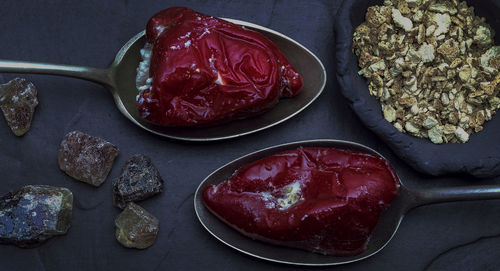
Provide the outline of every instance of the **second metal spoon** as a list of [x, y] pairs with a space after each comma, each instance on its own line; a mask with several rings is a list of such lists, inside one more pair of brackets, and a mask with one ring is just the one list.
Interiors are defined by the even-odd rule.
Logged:
[[429, 204], [445, 202], [475, 200], [500, 199], [500, 186], [474, 186], [447, 188], [439, 188], [422, 190], [408, 189], [401, 183], [399, 193], [390, 206], [382, 215], [369, 240], [366, 250], [355, 256], [342, 257], [322, 255], [302, 250], [272, 245], [251, 239], [241, 234], [221, 221], [206, 208], [202, 201], [202, 192], [208, 186], [217, 184], [227, 179], [240, 167], [262, 158], [287, 150], [303, 147], [325, 147], [355, 150], [382, 156], [371, 148], [357, 143], [347, 141], [327, 140], [313, 140], [296, 142], [270, 147], [247, 155], [237, 159], [223, 166], [212, 173], [199, 185], [194, 198], [194, 207], [198, 218], [207, 231], [223, 243], [241, 252], [261, 259], [288, 264], [312, 266], [322, 266], [346, 264], [364, 259], [375, 254], [385, 247], [393, 237], [406, 213], [416, 207]]

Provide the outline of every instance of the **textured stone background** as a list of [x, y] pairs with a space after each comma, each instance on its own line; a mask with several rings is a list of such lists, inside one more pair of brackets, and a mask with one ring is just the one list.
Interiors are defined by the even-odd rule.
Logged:
[[[108, 65], [124, 42], [143, 29], [150, 16], [161, 9], [176, 5], [183, 5], [214, 15], [250, 21], [284, 33], [306, 46], [322, 60], [328, 72], [329, 79], [324, 93], [311, 107], [285, 123], [259, 133], [233, 140], [203, 144], [197, 144], [166, 140], [143, 131], [121, 115], [114, 105], [111, 95], [102, 86], [80, 80], [52, 76], [26, 75], [38, 88], [40, 101], [31, 130], [22, 138], [15, 137], [4, 121], [0, 119], [0, 195], [26, 184], [45, 184], [67, 187], [73, 191], [75, 198], [73, 225], [67, 235], [52, 239], [37, 249], [26, 250], [10, 246], [0, 246], [0, 270], [257, 270], [301, 270], [305, 268], [275, 264], [252, 258], [229, 248], [210, 236], [197, 221], [193, 208], [193, 193], [200, 182], [211, 172], [227, 162], [244, 154], [276, 144], [306, 139], [329, 138], [356, 141], [372, 147], [390, 160], [406, 185], [415, 188], [425, 188], [458, 185], [500, 183], [500, 179], [490, 180], [476, 180], [460, 176], [436, 178], [417, 173], [400, 160], [357, 119], [339, 93], [335, 75], [335, 61], [333, 26], [334, 18], [341, 1], [322, 0], [256, 1], [237, 0], [233, 1], [148, 1], [64, 1], [60, 0], [30, 1], [2, 1], [0, 11], [0, 58], [104, 67]], [[500, 200], [444, 204], [417, 209], [408, 214], [391, 243], [378, 254], [364, 261], [339, 267], [319, 268], [314, 270], [494, 270], [500, 266]], [[112, 206], [111, 179], [118, 177], [121, 165], [134, 153], [143, 153], [151, 157], [166, 181], [165, 193], [140, 204], [160, 219], [161, 228], [155, 245], [144, 251], [125, 249], [115, 240], [113, 221], [120, 211]], [[121, 152], [107, 181], [99, 188], [75, 181], [60, 171], [57, 164], [57, 149], [64, 134], [76, 129], [104, 138], [119, 146]], [[0, 81], [5, 82], [16, 75], [1, 74]]]

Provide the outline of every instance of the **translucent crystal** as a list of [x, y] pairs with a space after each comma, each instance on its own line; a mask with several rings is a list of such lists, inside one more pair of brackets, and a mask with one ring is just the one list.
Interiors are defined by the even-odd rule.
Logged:
[[44, 241], [54, 236], [65, 234], [70, 227], [71, 223], [73, 196], [70, 190], [63, 188], [40, 185], [28, 185], [15, 192], [11, 192], [0, 198], [0, 244], [13, 244], [22, 247], [34, 247], [40, 245]]
[[37, 91], [34, 85], [24, 79], [16, 78], [3, 85], [0, 85], [0, 107], [9, 126], [15, 135], [20, 136], [24, 135], [30, 128], [35, 108], [38, 104]]
[[108, 174], [112, 167], [115, 158], [119, 153], [119, 149], [112, 144], [100, 138], [96, 137], [77, 131], [74, 131], [67, 134], [61, 143], [58, 156], [58, 160], [60, 169], [70, 176], [78, 180], [95, 186], [99, 186], [105, 181]]
[[114, 205], [122, 209], [125, 207], [128, 202], [136, 202], [150, 197], [161, 192], [163, 188], [163, 181], [158, 170], [152, 163], [150, 158], [142, 154], [138, 154], [131, 157], [124, 165], [120, 177], [114, 180], [113, 185], [114, 199], [113, 201]]
[[159, 230], [159, 220], [141, 207], [131, 201], [116, 219], [115, 222], [116, 230], [115, 235], [117, 240], [125, 247], [143, 249], [149, 247], [155, 242], [157, 234]]

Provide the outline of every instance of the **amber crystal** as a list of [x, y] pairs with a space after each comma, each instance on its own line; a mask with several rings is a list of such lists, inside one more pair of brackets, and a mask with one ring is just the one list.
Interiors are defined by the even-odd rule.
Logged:
[[157, 234], [159, 230], [159, 220], [141, 207], [131, 201], [116, 219], [115, 222], [116, 230], [115, 235], [117, 240], [125, 247], [143, 249], [149, 247], [155, 242]]

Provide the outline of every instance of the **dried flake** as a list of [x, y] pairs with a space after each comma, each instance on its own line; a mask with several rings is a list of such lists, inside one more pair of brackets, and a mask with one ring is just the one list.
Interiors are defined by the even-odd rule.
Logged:
[[463, 143], [467, 142], [469, 138], [469, 134], [466, 132], [465, 132], [463, 128], [459, 127], [457, 127], [455, 133], [456, 136], [459, 141]]
[[419, 49], [418, 51], [421, 56], [422, 62], [426, 63], [428, 62], [432, 62], [434, 59], [435, 58], [434, 53], [434, 46], [430, 44], [423, 44]]
[[434, 32], [433, 35], [436, 37], [442, 35], [440, 34], [445, 34], [449, 31], [449, 27], [451, 23], [451, 19], [449, 14], [442, 14], [438, 13], [434, 15], [434, 22], [437, 26], [437, 28]]
[[415, 126], [415, 125], [410, 122], [406, 122], [405, 126], [405, 130], [409, 132], [410, 133], [415, 134], [419, 133], [420, 130], [416, 127]]
[[407, 32], [408, 32], [413, 28], [413, 24], [411, 20], [408, 18], [403, 16], [399, 10], [397, 9], [392, 9], [392, 17], [397, 26], [402, 28]]
[[460, 53], [459, 46], [458, 48], [458, 43], [453, 39], [449, 39], [447, 40], [441, 44], [437, 50], [437, 52], [441, 54], [447, 61], [451, 62], [455, 59], [457, 58]]
[[443, 128], [443, 132], [445, 135], [449, 135], [454, 134], [457, 128], [457, 127], [451, 124], [445, 124]]
[[136, 202], [153, 196], [163, 191], [163, 181], [157, 168], [152, 163], [150, 158], [142, 154], [138, 154], [131, 157], [124, 165], [120, 177], [113, 181], [113, 187], [114, 197], [113, 201], [114, 205], [122, 209], [125, 207], [128, 202]]
[[500, 46], [493, 46], [482, 55], [480, 59], [480, 64], [482, 69], [491, 74], [497, 74], [500, 67], [498, 59], [500, 56]]
[[413, 21], [414, 22], [418, 23], [422, 22], [423, 16], [424, 18], [424, 14], [421, 10], [417, 10], [413, 15], [412, 17]]
[[438, 126], [434, 126], [434, 127], [428, 130], [428, 136], [431, 141], [435, 144], [439, 144], [443, 143], [443, 130], [442, 128]]
[[376, 7], [369, 7], [367, 11], [366, 18], [367, 21], [371, 26], [376, 27], [380, 26], [382, 24], [386, 21], [386, 18], [381, 14], [380, 13]]
[[413, 7], [418, 6], [421, 2], [421, 0], [406, 0], [406, 2], [409, 7]]
[[461, 1], [398, 0], [384, 1], [384, 6], [372, 6], [366, 16], [367, 22], [360, 25], [353, 35], [353, 51], [359, 57], [360, 73], [367, 79], [370, 93], [381, 102], [382, 113], [385, 119], [390, 122], [401, 132], [407, 132], [415, 136], [426, 138], [437, 144], [450, 142], [455, 143], [467, 142], [471, 133], [482, 131], [484, 123], [490, 119], [500, 107], [500, 46], [493, 46], [493, 31], [484, 19], [474, 15], [474, 8]]
[[395, 122], [397, 123], [394, 123], [394, 126], [398, 131], [403, 132], [404, 131], [402, 126], [399, 122]]
[[369, 68], [374, 72], [382, 71], [386, 69], [385, 61], [384, 60], [380, 60], [380, 61], [373, 63], [375, 64], [370, 65], [370, 67]]
[[498, 97], [493, 97], [488, 101], [490, 105], [490, 106], [496, 110], [496, 109], [500, 109], [500, 98]]
[[429, 129], [433, 128], [434, 127], [438, 124], [438, 121], [433, 117], [430, 116], [424, 121], [423, 126], [424, 128]]
[[0, 107], [8, 124], [12, 131], [17, 136], [22, 136], [30, 129], [35, 109], [38, 104], [37, 91], [35, 87], [32, 83], [20, 78], [16, 78], [3, 85], [0, 85]]
[[493, 42], [492, 38], [492, 34], [490, 28], [485, 26], [479, 26], [477, 29], [473, 38], [474, 43], [476, 43], [481, 46], [490, 46]]
[[390, 122], [394, 122], [396, 119], [396, 110], [391, 106], [384, 106], [383, 111], [384, 116], [386, 120]]
[[110, 143], [100, 138], [96, 137], [77, 131], [74, 131], [67, 134], [61, 143], [58, 155], [58, 160], [60, 169], [75, 179], [92, 185], [98, 187], [105, 181], [108, 174], [112, 167], [115, 158], [119, 153], [118, 148]]
[[465, 83], [469, 82], [471, 78], [471, 73], [472, 71], [470, 67], [468, 66], [463, 66], [459, 71], [459, 77], [462, 82]]
[[429, 6], [428, 10], [431, 11], [439, 13], [448, 13], [452, 15], [456, 14], [457, 12], [457, 8], [447, 3], [434, 3]]

